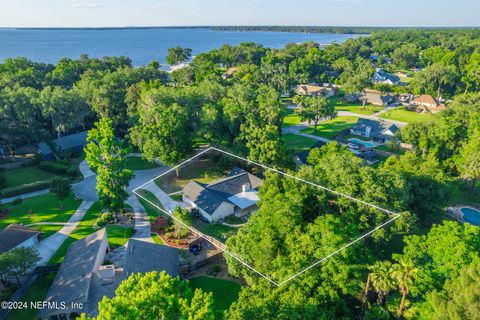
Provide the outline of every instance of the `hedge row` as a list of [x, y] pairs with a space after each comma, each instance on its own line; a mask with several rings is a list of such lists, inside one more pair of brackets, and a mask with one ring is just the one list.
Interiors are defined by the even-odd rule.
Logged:
[[50, 187], [51, 180], [46, 180], [44, 181], [40, 181], [15, 187], [7, 188], [2, 190], [1, 193], [1, 197], [8, 198], [8, 197], [12, 197], [26, 193], [36, 191], [42, 190]]
[[58, 163], [47, 161], [41, 161], [40, 163], [39, 161], [38, 167], [43, 170], [53, 173], [60, 174], [64, 174], [67, 172], [68, 166]]

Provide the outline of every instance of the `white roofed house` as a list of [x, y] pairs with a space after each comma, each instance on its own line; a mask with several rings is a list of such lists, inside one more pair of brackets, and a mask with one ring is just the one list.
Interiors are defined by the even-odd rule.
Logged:
[[373, 75], [371, 79], [371, 81], [375, 84], [382, 84], [395, 85], [400, 84], [400, 79], [398, 76], [384, 71], [380, 68], [376, 68], [376, 70]]
[[230, 173], [228, 177], [215, 181], [209, 184], [204, 184], [192, 180], [183, 188], [182, 193], [183, 201], [195, 209], [198, 209], [201, 215], [210, 222], [214, 222], [229, 216], [234, 215], [238, 217], [249, 215], [258, 209], [257, 204], [259, 200], [258, 195], [258, 188], [263, 183], [262, 179], [239, 168], [234, 168]]

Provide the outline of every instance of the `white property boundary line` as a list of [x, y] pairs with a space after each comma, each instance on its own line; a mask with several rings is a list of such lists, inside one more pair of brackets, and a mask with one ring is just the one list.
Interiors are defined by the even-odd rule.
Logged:
[[[224, 252], [234, 258], [240, 263], [278, 287], [292, 280], [302, 274], [315, 267], [321, 263], [370, 235], [376, 231], [384, 227], [400, 217], [401, 215], [392, 211], [364, 201], [325, 187], [297, 177], [292, 175], [239, 156], [215, 147], [209, 147], [190, 158], [148, 181], [140, 186], [133, 189], [133, 193], [155, 207], [162, 212], [166, 214], [182, 225], [206, 240], [218, 249]], [[338, 249], [309, 266], [305, 268], [281, 282], [277, 282], [257, 270], [245, 262], [227, 249], [226, 245], [220, 246], [209, 240], [210, 237], [202, 233], [196, 229], [184, 223], [165, 210], [138, 193], [137, 190], [159, 178], [173, 171], [196, 158], [212, 150], [214, 150], [219, 152], [261, 167], [263, 168], [302, 182], [337, 195], [373, 208], [394, 216], [394, 217]]]

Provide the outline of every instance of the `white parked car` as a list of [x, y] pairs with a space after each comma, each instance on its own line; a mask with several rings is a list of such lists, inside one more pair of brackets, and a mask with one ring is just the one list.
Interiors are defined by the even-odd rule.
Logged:
[[356, 144], [352, 143], [348, 143], [348, 148], [355, 149], [355, 150], [359, 149], [359, 146]]

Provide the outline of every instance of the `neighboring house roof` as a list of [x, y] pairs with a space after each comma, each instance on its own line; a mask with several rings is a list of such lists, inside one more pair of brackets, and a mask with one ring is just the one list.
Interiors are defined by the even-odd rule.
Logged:
[[367, 128], [370, 127], [370, 136], [375, 136], [390, 135], [386, 134], [389, 130], [393, 134], [400, 129], [394, 124], [390, 124], [383, 122], [363, 118], [359, 118], [356, 124], [351, 127], [351, 130], [358, 132], [366, 132]]
[[397, 75], [386, 72], [380, 69], [377, 69], [373, 75], [372, 77], [372, 81], [375, 82], [380, 82], [387, 83], [396, 84], [400, 82], [400, 78]]
[[361, 100], [374, 105], [386, 105], [393, 101], [393, 96], [389, 95], [390, 94], [383, 95], [379, 93], [373, 92], [365, 92], [363, 96], [362, 95]]
[[328, 92], [332, 92], [336, 90], [336, 86], [332, 84], [328, 83], [324, 83], [322, 84], [301, 84], [296, 87], [295, 92], [300, 95], [312, 95], [323, 94], [327, 96]]
[[438, 103], [431, 95], [423, 94], [416, 97], [412, 100], [412, 103], [414, 103], [422, 105], [437, 105]]
[[[92, 274], [95, 270], [95, 265], [102, 243], [106, 237], [105, 227], [92, 234], [80, 240], [73, 243], [68, 250], [63, 261], [49, 290], [45, 301], [56, 302], [64, 302], [69, 306], [71, 302], [78, 302], [83, 303], [87, 302]], [[45, 309], [41, 309], [38, 316], [47, 316], [50, 314], [58, 314], [58, 312], [67, 313], [67, 310]], [[68, 312], [83, 312], [83, 310], [69, 310]]]
[[238, 73], [238, 68], [236, 67], [231, 67], [221, 76], [225, 78], [229, 78], [233, 77], [233, 76], [237, 71]]
[[[230, 175], [225, 178], [217, 180], [210, 184], [206, 185], [192, 180], [183, 188], [182, 193], [200, 208], [209, 214], [213, 214], [218, 207], [224, 202], [236, 204], [228, 199], [243, 192], [244, 185], [249, 184], [251, 190], [257, 189], [263, 182], [263, 180], [245, 171], [235, 167], [230, 174]], [[245, 198], [245, 196], [241, 196], [238, 198], [232, 198], [238, 201], [244, 203], [240, 198]], [[251, 201], [252, 197], [248, 196], [248, 197]]]
[[326, 142], [321, 141], [317, 141], [309, 150], [303, 151], [296, 154], [295, 155], [301, 162], [305, 164], [307, 163], [307, 159], [311, 151], [316, 148], [320, 148], [326, 144]]
[[123, 274], [125, 278], [131, 274], [151, 272], [152, 271], [164, 271], [174, 278], [180, 275], [180, 250], [172, 247], [147, 242], [133, 239], [130, 239], [127, 244], [125, 261]]
[[4, 230], [0, 231], [0, 253], [6, 252], [14, 248], [29, 239], [37, 236], [41, 232], [34, 230], [30, 229], [18, 224], [12, 224], [7, 227]]
[[[54, 144], [56, 148], [59, 152], [77, 147], [86, 145], [87, 132], [85, 131], [78, 133], [64, 136], [53, 140], [51, 144]], [[52, 149], [50, 147], [47, 143], [43, 142], [37, 145], [37, 149], [38, 148], [42, 154], [47, 155], [53, 153]]]

